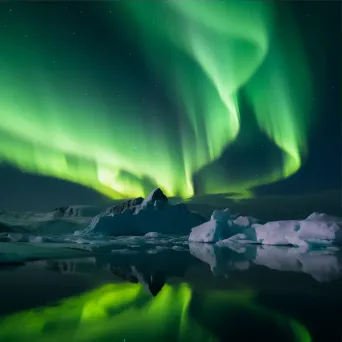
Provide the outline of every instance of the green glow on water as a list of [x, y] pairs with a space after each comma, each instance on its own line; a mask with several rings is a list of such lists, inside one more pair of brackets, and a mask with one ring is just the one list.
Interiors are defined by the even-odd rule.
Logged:
[[[218, 313], [222, 313], [221, 319], [225, 321], [223, 328], [228, 335], [242, 322], [236, 321], [237, 317], [246, 317], [246, 325], [253, 321], [264, 323], [259, 329], [261, 334], [265, 334], [270, 327], [276, 327], [279, 338], [285, 333], [290, 334], [293, 341], [304, 342], [310, 342], [310, 336], [307, 330], [299, 323], [280, 314], [257, 305], [254, 300], [255, 295], [250, 291], [221, 291], [209, 292], [202, 295], [197, 294], [185, 283], [175, 286], [165, 285], [158, 295], [154, 298], [144, 291], [142, 284], [110, 284], [79, 296], [66, 299], [54, 306], [31, 310], [14, 314], [0, 320], [0, 340], [5, 341], [50, 342], [68, 340], [84, 342], [121, 341], [160, 341], [167, 337], [173, 341], [219, 341], [214, 330], [209, 322], [218, 320]], [[196, 317], [202, 315], [209, 324], [202, 324]]]

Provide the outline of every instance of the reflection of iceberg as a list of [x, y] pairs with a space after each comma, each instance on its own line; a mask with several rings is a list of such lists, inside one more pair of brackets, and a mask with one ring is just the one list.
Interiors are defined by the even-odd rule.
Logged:
[[227, 274], [233, 270], [244, 270], [248, 269], [254, 265], [264, 266], [270, 269], [281, 271], [299, 272], [309, 274], [315, 279], [320, 282], [333, 280], [342, 276], [342, 251], [339, 249], [329, 249], [307, 250], [303, 248], [272, 246], [248, 245], [243, 245], [232, 242], [221, 246], [219, 245], [192, 243], [189, 244], [191, 254], [210, 265], [213, 274]]
[[271, 246], [266, 247], [264, 246], [251, 246], [252, 249], [255, 249], [256, 256], [253, 262], [256, 264], [265, 266], [271, 269], [282, 271], [287, 271], [307, 273], [319, 282], [329, 281], [338, 278], [342, 275], [342, 251], [317, 250], [307, 251], [300, 248], [291, 248]]
[[183, 277], [186, 271], [191, 266], [199, 262], [188, 253], [177, 252], [169, 249], [157, 249], [158, 254], [152, 254], [145, 251], [136, 251], [136, 253], [114, 253], [114, 255], [108, 254], [99, 255], [92, 257], [76, 259], [49, 260], [40, 262], [45, 268], [51, 271], [67, 274], [97, 274], [104, 271], [107, 273], [107, 278], [111, 274], [125, 281], [142, 284], [147, 291], [155, 297], [165, 284], [168, 277]]
[[115, 276], [123, 280], [131, 283], [142, 284], [144, 287], [151, 295], [156, 296], [160, 291], [166, 282], [166, 275], [161, 271], [153, 270], [155, 271], [150, 271], [147, 269], [142, 269], [138, 266], [130, 265], [120, 265], [120, 266], [109, 263], [101, 266], [96, 262], [96, 257], [88, 258], [66, 260], [47, 260], [45, 268], [51, 271], [58, 272], [65, 274], [83, 274], [81, 273], [95, 274], [105, 269], [110, 272]]
[[209, 244], [191, 243], [189, 244], [190, 252], [193, 256], [210, 265], [210, 269], [215, 276], [223, 275], [228, 276], [229, 272], [235, 269], [244, 270], [250, 268], [250, 261], [243, 255], [243, 251], [247, 249], [243, 247], [243, 250], [238, 253], [231, 249], [227, 248], [221, 248], [215, 245]]
[[154, 296], [158, 294], [166, 283], [166, 277], [164, 273], [160, 271], [149, 272], [145, 270], [142, 270], [135, 266], [130, 266], [126, 268], [121, 267], [117, 268], [114, 267], [110, 269], [115, 275], [120, 277], [130, 282], [135, 283], [139, 283], [143, 285], [146, 290]]

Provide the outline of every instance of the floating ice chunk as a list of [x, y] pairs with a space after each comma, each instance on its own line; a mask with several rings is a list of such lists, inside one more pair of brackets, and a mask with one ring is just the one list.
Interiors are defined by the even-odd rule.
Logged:
[[224, 210], [215, 210], [212, 215], [210, 220], [192, 229], [189, 237], [189, 241], [193, 242], [197, 242], [212, 243], [229, 238], [233, 236], [244, 232], [248, 228], [255, 222], [257, 222], [256, 218], [250, 217], [232, 215], [227, 208]]
[[324, 214], [317, 213], [313, 213], [303, 220], [291, 220], [270, 222], [263, 224], [259, 224], [255, 218], [242, 216], [232, 219], [232, 216], [227, 209], [222, 211], [216, 210], [212, 215], [210, 220], [198, 226], [193, 228], [189, 237], [189, 241], [194, 242], [215, 243], [219, 241], [232, 241], [242, 243], [246, 243], [270, 245], [284, 245], [299, 246], [307, 248], [312, 247], [325, 247], [333, 245], [342, 245], [342, 219]]
[[220, 240], [223, 239], [223, 232], [225, 227], [217, 221], [215, 220], [210, 220], [210, 221], [203, 223], [203, 224], [192, 229], [189, 238], [189, 242], [193, 242], [212, 243]]
[[115, 254], [130, 255], [134, 255], [139, 253], [135, 250], [129, 249], [120, 249], [118, 250], [112, 250], [111, 253]]
[[244, 242], [248, 241], [260, 244], [275, 245], [286, 245], [310, 247], [316, 246], [328, 246], [333, 244], [340, 245], [342, 244], [342, 224], [339, 222], [334, 222], [330, 220], [326, 222], [321, 217], [318, 221], [313, 218], [302, 220], [275, 221], [264, 224], [254, 224], [243, 232], [243, 234], [233, 236], [229, 239], [235, 241]]
[[149, 232], [145, 234], [144, 237], [147, 238], [162, 238], [169, 237], [169, 235], [161, 233], [155, 232]]
[[176, 251], [186, 251], [187, 253], [188, 249], [177, 245], [175, 246], [173, 246], [172, 249]]

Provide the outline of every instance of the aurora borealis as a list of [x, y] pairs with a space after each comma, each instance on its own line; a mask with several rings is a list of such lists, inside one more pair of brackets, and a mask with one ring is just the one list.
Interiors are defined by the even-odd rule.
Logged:
[[[231, 193], [235, 197], [247, 198], [253, 196], [257, 187], [278, 182], [298, 172], [311, 153], [309, 141], [320, 119], [313, 100], [320, 90], [313, 80], [313, 63], [303, 44], [303, 38], [290, 6], [279, 8], [269, 2], [201, 1], [134, 2], [107, 3], [34, 3], [6, 4], [0, 8], [1, 23], [0, 82], [0, 161], [26, 172], [59, 178], [92, 188], [112, 198], [144, 197], [155, 186], [161, 187], [166, 195], [187, 198], [197, 194]], [[238, 150], [242, 164], [224, 157], [232, 149]], [[250, 157], [251, 152], [259, 157]]]

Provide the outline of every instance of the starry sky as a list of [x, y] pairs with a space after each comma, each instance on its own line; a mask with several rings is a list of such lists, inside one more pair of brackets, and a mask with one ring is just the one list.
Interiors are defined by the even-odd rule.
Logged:
[[256, 198], [269, 195], [300, 195], [340, 189], [341, 173], [341, 155], [340, 50], [340, 5], [336, 2], [284, 2], [277, 4], [265, 2], [201, 1], [133, 2], [7, 2], [0, 4], [0, 208], [27, 210], [45, 209], [70, 203], [95, 203], [109, 199], [119, 199], [144, 196], [157, 185], [169, 196], [188, 198], [198, 195], [224, 193], [233, 198]]

